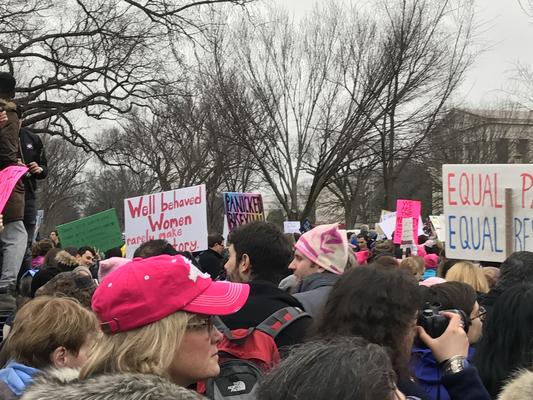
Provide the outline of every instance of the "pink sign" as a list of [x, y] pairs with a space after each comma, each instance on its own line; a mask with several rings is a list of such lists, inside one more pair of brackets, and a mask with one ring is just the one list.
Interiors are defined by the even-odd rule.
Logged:
[[13, 165], [6, 168], [0, 171], [0, 214], [3, 210], [16, 185], [20, 178], [22, 178], [29, 169], [25, 166], [17, 166]]
[[[397, 202], [396, 227], [394, 233], [394, 244], [405, 244], [412, 241], [413, 244], [418, 244], [418, 226], [421, 213], [421, 202], [414, 200], [404, 200], [398, 199]], [[411, 229], [403, 229], [408, 228], [407, 225], [410, 225]], [[407, 218], [407, 222], [403, 220]]]

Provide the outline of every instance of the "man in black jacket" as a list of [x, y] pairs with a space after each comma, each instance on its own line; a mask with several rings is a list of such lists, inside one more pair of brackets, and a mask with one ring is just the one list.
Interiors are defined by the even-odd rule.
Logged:
[[27, 128], [22, 128], [19, 135], [20, 139], [21, 161], [30, 169], [23, 179], [25, 193], [24, 224], [28, 237], [26, 254], [19, 275], [25, 272], [31, 266], [31, 248], [35, 232], [37, 211], [36, 202], [36, 197], [37, 181], [46, 178], [48, 171], [47, 161], [43, 144], [39, 136], [30, 132]]
[[[254, 221], [238, 228], [228, 236], [229, 250], [229, 258], [224, 267], [226, 271], [228, 280], [235, 282], [248, 283], [250, 287], [250, 294], [246, 303], [243, 308], [234, 314], [222, 317], [223, 322], [231, 329], [237, 329], [254, 327], [258, 325], [275, 312], [286, 307], [297, 307], [303, 309], [301, 303], [292, 296], [277, 287], [281, 279], [287, 275], [289, 264], [292, 258], [292, 250], [282, 231], [273, 224], [261, 221]], [[278, 348], [303, 342], [312, 318], [301, 318], [290, 325], [275, 338]]]
[[199, 262], [201, 271], [209, 274], [214, 281], [220, 274], [223, 270], [223, 264], [224, 258], [223, 256], [225, 248], [224, 245], [224, 237], [219, 234], [209, 234], [208, 237], [208, 249], [200, 254], [198, 261]]

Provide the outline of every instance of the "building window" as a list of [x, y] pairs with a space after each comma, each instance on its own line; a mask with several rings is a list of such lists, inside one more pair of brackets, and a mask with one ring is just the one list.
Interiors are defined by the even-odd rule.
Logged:
[[496, 151], [496, 159], [497, 163], [500, 163], [505, 164], [509, 162], [509, 140], [507, 139], [502, 138], [497, 140]]
[[527, 139], [519, 139], [517, 145], [517, 153], [519, 156], [519, 162], [524, 164], [529, 163], [529, 140]]

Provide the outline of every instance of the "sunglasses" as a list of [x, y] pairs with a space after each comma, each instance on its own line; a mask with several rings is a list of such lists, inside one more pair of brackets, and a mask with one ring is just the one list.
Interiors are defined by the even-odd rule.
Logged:
[[188, 322], [187, 327], [189, 329], [200, 331], [202, 330], [206, 330], [209, 334], [210, 335], [213, 333], [215, 324], [214, 323], [214, 316], [209, 316], [203, 317], [195, 316]]

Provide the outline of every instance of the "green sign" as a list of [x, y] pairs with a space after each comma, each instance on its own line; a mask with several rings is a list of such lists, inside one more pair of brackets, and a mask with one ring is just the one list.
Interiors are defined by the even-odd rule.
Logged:
[[115, 209], [111, 209], [71, 222], [57, 226], [57, 229], [62, 247], [76, 247], [89, 246], [93, 247], [99, 251], [105, 251], [123, 245], [122, 236]]

